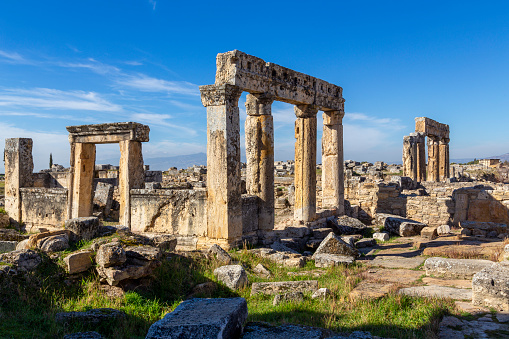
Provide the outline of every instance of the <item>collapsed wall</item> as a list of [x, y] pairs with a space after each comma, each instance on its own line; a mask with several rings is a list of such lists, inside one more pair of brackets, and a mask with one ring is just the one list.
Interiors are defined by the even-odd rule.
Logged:
[[358, 218], [368, 224], [372, 221], [377, 213], [386, 213], [398, 215], [434, 226], [438, 226], [446, 224], [457, 227], [461, 221], [497, 222], [509, 224], [509, 185], [474, 182], [442, 183], [426, 182], [421, 183], [421, 189], [405, 189], [394, 182], [378, 182], [364, 181], [360, 176], [345, 181], [345, 198], [353, 206]]

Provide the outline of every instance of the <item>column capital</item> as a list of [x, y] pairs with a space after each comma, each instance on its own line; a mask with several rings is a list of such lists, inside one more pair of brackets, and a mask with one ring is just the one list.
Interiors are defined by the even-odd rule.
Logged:
[[269, 93], [252, 93], [247, 95], [246, 100], [246, 113], [251, 116], [266, 115], [271, 115], [271, 106], [274, 100], [275, 100], [275, 96]]
[[234, 106], [238, 106], [238, 101], [242, 93], [242, 89], [233, 85], [226, 84], [222, 85], [207, 85], [199, 87], [201, 93], [201, 97], [202, 103], [205, 107], [212, 106], [219, 106], [229, 104]]
[[444, 145], [448, 144], [450, 140], [449, 138], [442, 138], [439, 140], [439, 144]]
[[303, 104], [299, 105], [295, 105], [294, 107], [294, 111], [297, 118], [309, 118], [316, 117], [316, 115], [318, 111], [318, 107], [314, 105], [306, 104]]
[[326, 125], [340, 125], [342, 124], [342, 120], [345, 114], [343, 110], [331, 110], [327, 111], [324, 111], [323, 116], [323, 124]]

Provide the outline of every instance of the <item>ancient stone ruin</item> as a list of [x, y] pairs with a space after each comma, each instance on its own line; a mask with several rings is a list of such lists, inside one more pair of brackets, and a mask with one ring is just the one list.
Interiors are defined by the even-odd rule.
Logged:
[[[450, 177], [449, 150], [449, 126], [425, 117], [419, 117], [415, 119], [415, 132], [409, 135], [404, 137], [403, 150], [403, 175], [409, 177], [413, 180], [419, 182], [425, 181], [440, 182]], [[428, 139], [428, 147], [427, 166], [426, 168], [425, 143], [426, 136]]]

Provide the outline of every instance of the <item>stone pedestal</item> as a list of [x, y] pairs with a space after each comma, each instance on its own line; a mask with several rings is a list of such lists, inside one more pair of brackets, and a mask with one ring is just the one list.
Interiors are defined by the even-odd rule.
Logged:
[[92, 215], [93, 207], [92, 201], [93, 197], [92, 193], [95, 164], [96, 145], [92, 143], [71, 143], [71, 170], [74, 174], [72, 180], [73, 180], [72, 189], [72, 209], [69, 218], [88, 217]]
[[248, 94], [246, 102], [246, 111], [248, 115], [245, 124], [246, 156], [247, 161], [246, 182], [247, 190], [248, 194], [254, 195], [258, 196], [258, 230], [270, 230], [274, 228], [274, 142], [273, 119], [271, 112], [271, 106], [273, 101], [273, 97], [265, 95], [256, 95]]
[[344, 214], [344, 184], [343, 161], [343, 130], [342, 119], [344, 115], [344, 111], [324, 111], [323, 116], [322, 154], [322, 208], [334, 209], [340, 215]]
[[241, 240], [242, 230], [241, 180], [240, 169], [240, 133], [238, 100], [242, 92], [238, 87], [226, 84], [218, 86], [214, 85], [200, 86], [202, 103], [207, 109], [207, 179], [208, 201], [207, 226], [207, 238], [212, 239], [224, 239], [229, 245]]
[[440, 181], [444, 181], [446, 179], [450, 177], [449, 172], [449, 146], [448, 139], [441, 139], [439, 142], [439, 173]]
[[297, 118], [295, 125], [295, 136], [296, 140], [295, 147], [295, 195], [294, 218], [298, 220], [311, 221], [315, 218], [316, 212], [316, 145], [317, 123], [316, 114], [318, 110], [314, 105], [298, 105], [294, 107]]
[[440, 178], [439, 177], [439, 144], [437, 138], [433, 137], [428, 137], [428, 164], [427, 177], [427, 181], [439, 182]]
[[13, 223], [18, 223], [22, 222], [20, 188], [25, 187], [31, 187], [33, 183], [33, 164], [32, 151], [33, 143], [31, 138], [12, 138], [5, 140], [5, 149], [4, 153], [5, 169], [5, 209]]
[[135, 189], [144, 188], [144, 169], [141, 142], [137, 141], [125, 140], [119, 142], [121, 157], [120, 156], [119, 177], [120, 212], [119, 221], [121, 225], [131, 227], [131, 213], [130, 190]]

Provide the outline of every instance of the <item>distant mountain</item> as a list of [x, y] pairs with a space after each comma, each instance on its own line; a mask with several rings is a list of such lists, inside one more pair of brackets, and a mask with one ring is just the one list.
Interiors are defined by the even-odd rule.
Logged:
[[144, 159], [144, 163], [151, 166], [150, 167], [151, 170], [160, 170], [165, 171], [172, 167], [177, 167], [178, 169], [190, 167], [194, 165], [206, 165], [207, 161], [206, 153], [197, 153], [195, 154], [184, 155], [178, 156], [168, 157], [148, 158]]
[[508, 161], [509, 161], [509, 153], [507, 153], [502, 155], [496, 156], [487, 157], [486, 159], [500, 159], [501, 162]]

